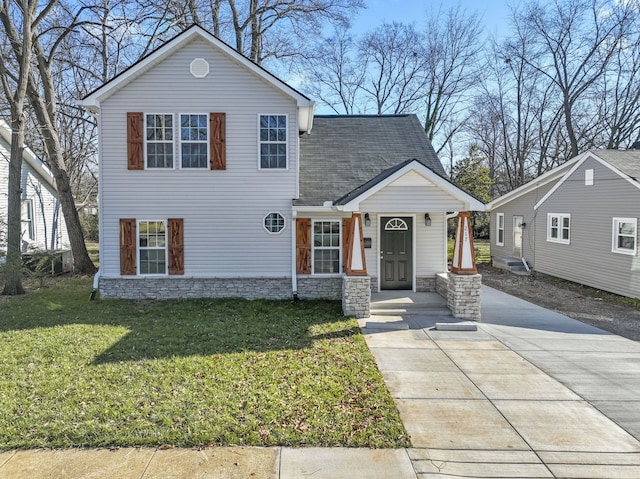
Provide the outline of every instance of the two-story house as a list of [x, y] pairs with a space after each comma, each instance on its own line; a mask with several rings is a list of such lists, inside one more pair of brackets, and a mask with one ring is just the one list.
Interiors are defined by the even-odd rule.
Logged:
[[100, 284], [101, 297], [200, 297], [233, 296], [249, 298], [341, 298], [345, 276], [365, 277], [371, 290], [402, 289], [417, 291], [434, 289], [436, 275], [447, 270], [446, 219], [452, 212], [484, 209], [484, 205], [451, 184], [415, 115], [378, 116], [314, 116], [314, 102], [201, 28], [194, 25], [86, 97], [81, 102], [99, 120]]

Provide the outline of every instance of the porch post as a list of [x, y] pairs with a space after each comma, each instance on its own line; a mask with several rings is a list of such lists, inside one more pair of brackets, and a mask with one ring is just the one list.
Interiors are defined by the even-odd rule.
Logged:
[[480, 306], [480, 299], [481, 277], [477, 272], [475, 253], [473, 245], [473, 237], [469, 212], [460, 212], [456, 232], [453, 261], [451, 269], [448, 275], [447, 296], [447, 303], [454, 317], [470, 319], [480, 321], [481, 317]]
[[460, 212], [456, 231], [454, 251], [453, 261], [451, 271], [456, 274], [470, 275], [477, 274], [476, 262], [470, 216], [470, 212]]
[[350, 230], [347, 236], [348, 246], [346, 249], [347, 258], [346, 263], [346, 270], [343, 277], [342, 296], [342, 304], [344, 316], [354, 316], [358, 318], [365, 318], [370, 316], [370, 301], [371, 295], [370, 278], [367, 274], [365, 257], [361, 215], [360, 213], [353, 213], [350, 225]]

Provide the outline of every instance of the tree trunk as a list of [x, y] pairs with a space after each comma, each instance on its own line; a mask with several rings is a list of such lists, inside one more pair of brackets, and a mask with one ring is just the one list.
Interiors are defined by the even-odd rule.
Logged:
[[24, 147], [24, 119], [21, 111], [15, 114], [12, 107], [12, 119], [11, 153], [9, 165], [8, 192], [8, 213], [7, 254], [5, 268], [5, 283], [2, 295], [16, 295], [25, 293], [22, 283], [21, 228], [21, 183], [22, 155]]

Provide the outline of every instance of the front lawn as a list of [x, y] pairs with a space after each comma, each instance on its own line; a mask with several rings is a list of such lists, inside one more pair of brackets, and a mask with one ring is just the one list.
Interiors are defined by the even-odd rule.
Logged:
[[0, 297], [0, 449], [38, 447], [154, 445], [196, 446], [201, 445], [266, 445], [388, 447], [408, 447], [409, 441], [396, 409], [354, 320], [343, 318], [338, 302], [306, 301], [295, 304], [284, 301], [203, 300], [163, 301], [88, 301], [92, 281], [85, 279], [68, 279], [48, 288], [20, 297]]

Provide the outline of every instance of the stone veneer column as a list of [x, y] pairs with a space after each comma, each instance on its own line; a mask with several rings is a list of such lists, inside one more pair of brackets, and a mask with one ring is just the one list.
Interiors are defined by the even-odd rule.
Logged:
[[343, 278], [342, 289], [342, 308], [345, 316], [354, 316], [357, 318], [365, 318], [370, 316], [370, 302], [371, 296], [370, 277], [366, 276], [349, 276], [345, 275]]
[[481, 274], [467, 275], [461, 275], [448, 272], [448, 279], [447, 304], [454, 317], [459, 318], [469, 319], [477, 321], [481, 321], [481, 307], [480, 298], [481, 278]]

